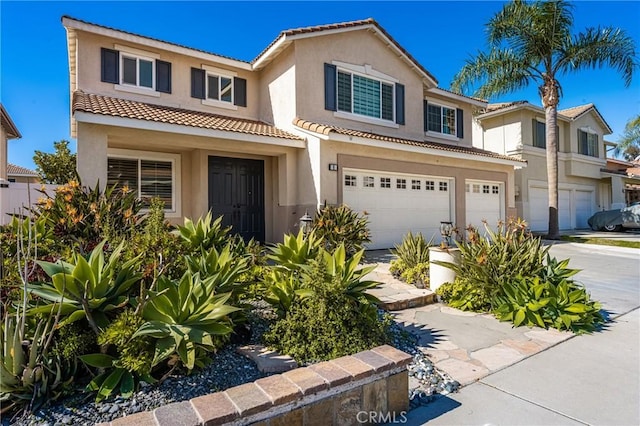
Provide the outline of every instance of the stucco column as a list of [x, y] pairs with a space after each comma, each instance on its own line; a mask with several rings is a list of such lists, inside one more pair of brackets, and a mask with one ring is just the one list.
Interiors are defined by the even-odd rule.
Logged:
[[626, 206], [626, 202], [624, 190], [625, 186], [622, 178], [613, 176], [611, 178], [612, 202], [612, 208], [621, 208]]
[[104, 127], [85, 123], [78, 123], [77, 128], [77, 169], [83, 186], [94, 188], [98, 183], [102, 190], [106, 187], [107, 179], [107, 135]]

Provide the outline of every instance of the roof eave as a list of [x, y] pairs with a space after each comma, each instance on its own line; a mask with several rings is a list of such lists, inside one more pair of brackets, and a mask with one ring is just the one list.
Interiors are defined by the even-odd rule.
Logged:
[[23, 138], [17, 127], [11, 118], [2, 104], [0, 102], [1, 125], [5, 128], [7, 139], [16, 139]]
[[440, 96], [446, 97], [455, 100], [464, 102], [480, 107], [487, 107], [488, 103], [487, 101], [483, 101], [479, 99], [473, 98], [467, 96], [461, 95], [441, 89], [437, 87], [428, 89], [428, 92], [431, 92]]
[[153, 48], [161, 49], [175, 53], [182, 54], [196, 58], [246, 70], [251, 70], [252, 68], [250, 63], [225, 57], [186, 47], [138, 35], [132, 34], [122, 31], [80, 21], [63, 15], [62, 20], [63, 26], [68, 29], [70, 28], [100, 35]]

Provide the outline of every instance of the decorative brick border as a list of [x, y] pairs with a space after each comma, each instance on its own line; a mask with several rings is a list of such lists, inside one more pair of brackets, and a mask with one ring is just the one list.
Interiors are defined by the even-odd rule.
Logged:
[[362, 419], [357, 418], [359, 412], [376, 413], [380, 416], [390, 414], [397, 417], [409, 409], [407, 366], [412, 356], [385, 344], [371, 350], [270, 376], [223, 391], [180, 402], [165, 405], [152, 411], [142, 412], [116, 419], [110, 423], [103, 423], [99, 426], [190, 426], [255, 423], [268, 426], [285, 425], [334, 425], [357, 424], [360, 420], [369, 421], [369, 415], [361, 414]]

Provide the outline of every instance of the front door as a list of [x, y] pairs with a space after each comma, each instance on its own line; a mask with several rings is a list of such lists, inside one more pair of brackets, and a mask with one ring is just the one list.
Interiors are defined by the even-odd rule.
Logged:
[[263, 160], [257, 160], [210, 156], [208, 168], [209, 172], [209, 207], [214, 217], [223, 216], [223, 226], [232, 226], [232, 233], [238, 233], [246, 240], [253, 238], [258, 241], [263, 242], [265, 238], [264, 213], [264, 164]]

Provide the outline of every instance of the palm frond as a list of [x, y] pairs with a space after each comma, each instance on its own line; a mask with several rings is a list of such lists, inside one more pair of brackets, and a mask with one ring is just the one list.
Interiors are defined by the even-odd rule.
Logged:
[[564, 73], [589, 68], [601, 68], [606, 65], [617, 70], [622, 76], [627, 87], [631, 84], [633, 74], [639, 65], [635, 44], [632, 38], [620, 29], [608, 27], [589, 28], [568, 40], [562, 48], [563, 57], [556, 63], [556, 71]]
[[533, 81], [541, 77], [535, 69], [527, 64], [523, 59], [510, 50], [493, 49], [488, 53], [479, 52], [476, 57], [470, 58], [454, 78], [451, 84], [451, 90], [459, 93], [468, 92], [477, 87], [473, 95], [484, 99], [504, 94], [526, 87]]

